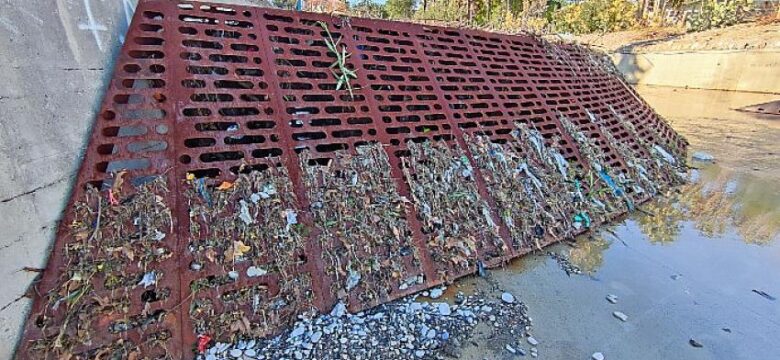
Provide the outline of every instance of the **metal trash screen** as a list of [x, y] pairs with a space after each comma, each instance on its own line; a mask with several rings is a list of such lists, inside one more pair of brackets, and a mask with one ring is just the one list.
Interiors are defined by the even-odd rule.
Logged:
[[[35, 299], [17, 358], [194, 358], [198, 342], [274, 334], [301, 312], [312, 308], [327, 312], [340, 300], [356, 311], [494, 266], [618, 216], [673, 182], [662, 160], [683, 159], [686, 143], [617, 74], [607, 58], [580, 47], [552, 44], [536, 37], [248, 7], [169, 1], [140, 0], [108, 89], [42, 280], [34, 285]], [[345, 73], [332, 65], [346, 54], [345, 65], [356, 75], [347, 84], [337, 79]], [[338, 57], [328, 46], [344, 52]]]

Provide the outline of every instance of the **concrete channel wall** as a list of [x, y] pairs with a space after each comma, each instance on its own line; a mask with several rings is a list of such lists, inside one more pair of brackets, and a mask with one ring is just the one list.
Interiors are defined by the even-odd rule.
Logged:
[[705, 89], [767, 93], [780, 93], [780, 50], [749, 50], [745, 51], [733, 50], [677, 51], [646, 53], [611, 53], [614, 62], [630, 83], [635, 84]]
[[[0, 129], [0, 167], [3, 171], [0, 181], [0, 274], [3, 280], [0, 284], [0, 359], [11, 359], [29, 309], [30, 300], [22, 296], [38, 274], [30, 269], [44, 267], [65, 200], [79, 165], [83, 147], [112, 71], [114, 55], [122, 45], [127, 27], [134, 13], [137, 0], [9, 0], [0, 2]], [[244, 5], [265, 4], [263, 0], [210, 0]]]

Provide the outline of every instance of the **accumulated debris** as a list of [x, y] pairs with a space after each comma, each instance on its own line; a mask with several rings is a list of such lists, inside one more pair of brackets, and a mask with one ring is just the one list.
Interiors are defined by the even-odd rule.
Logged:
[[517, 124], [511, 141], [504, 143], [494, 143], [486, 136], [477, 136], [467, 141], [484, 178], [488, 190], [495, 201], [502, 219], [509, 229], [513, 245], [516, 249], [532, 246], [541, 249], [545, 238], [559, 239], [572, 236], [575, 215], [586, 218], [583, 200], [578, 196], [571, 173], [573, 172], [568, 162], [556, 148], [546, 146], [544, 139], [538, 131], [529, 128], [524, 124]]
[[332, 281], [330, 288], [331, 293], [345, 302], [356, 301], [366, 304], [375, 304], [380, 301], [386, 301], [390, 293], [397, 289], [403, 290], [410, 286], [423, 282], [423, 275], [413, 271], [420, 268], [420, 257], [407, 222], [405, 207], [408, 200], [400, 196], [391, 175], [391, 169], [387, 154], [379, 143], [355, 147], [355, 155], [345, 150], [337, 151], [327, 165], [310, 165], [311, 155], [306, 149], [300, 155], [300, 161], [303, 172], [303, 180], [309, 200], [326, 273]]
[[584, 182], [583, 186], [587, 189], [586, 193], [589, 202], [595, 205], [599, 211], [590, 217], [597, 217], [594, 223], [601, 223], [610, 219], [616, 215], [634, 209], [634, 200], [626, 193], [625, 186], [630, 180], [624, 174], [609, 167], [604, 153], [596, 142], [581, 131], [565, 116], [560, 115], [559, 119], [565, 130], [569, 133], [576, 143], [583, 158], [586, 163], [586, 169], [584, 173], [584, 178], [577, 180]]
[[[446, 142], [408, 142], [409, 156], [402, 158], [404, 174], [411, 189], [414, 204], [420, 219], [427, 246], [433, 260], [437, 263], [440, 275], [445, 279], [455, 275], [459, 272], [475, 266], [480, 259], [488, 260], [505, 255], [509, 250], [499, 234], [499, 219], [494, 219], [488, 204], [479, 194], [472, 164], [462, 149], [455, 145], [452, 149]], [[448, 273], [448, 268], [456, 268], [456, 273]]]
[[[168, 189], [164, 176], [136, 187], [125, 183], [125, 172], [119, 172], [114, 177], [112, 187], [104, 192], [89, 185], [81, 199], [74, 203], [62, 255], [66, 267], [54, 288], [45, 295], [46, 302], [40, 313], [33, 313], [35, 324], [43, 335], [28, 346], [29, 358], [130, 358], [155, 350], [165, 359], [171, 333], [163, 328], [146, 331], [150, 325], [160, 323], [170, 314], [160, 308], [159, 304], [171, 304], [171, 289], [163, 284], [172, 275], [162, 269], [160, 264], [173, 256], [173, 249], [169, 242], [173, 229], [172, 213], [166, 201]], [[142, 333], [143, 344], [125, 339], [130, 330]], [[108, 341], [106, 345], [96, 348], [92, 344], [98, 339], [110, 339], [116, 333], [117, 339]], [[145, 306], [135, 311], [131, 306], [138, 295]]]
[[605, 137], [607, 142], [620, 156], [626, 165], [628, 175], [621, 173], [617, 173], [618, 181], [627, 191], [632, 203], [639, 203], [651, 196], [656, 195], [663, 184], [658, 183], [658, 179], [653, 177], [649, 169], [653, 167], [652, 159], [636, 150], [629, 147], [626, 143], [618, 141], [609, 130], [605, 129], [605, 124], [601, 121], [593, 114], [588, 111], [588, 114], [594, 124], [598, 124], [601, 132]]
[[628, 132], [630, 136], [645, 153], [629, 148], [623, 143], [618, 142], [610, 131], [603, 131], [608, 140], [620, 153], [629, 167], [636, 172], [635, 178], [641, 183], [646, 184], [644, 190], [651, 190], [650, 196], [663, 193], [671, 187], [686, 183], [687, 173], [685, 159], [674, 155], [659, 144], [653, 144], [644, 137], [640, 136], [635, 126], [616, 111], [610, 106], [610, 110]]
[[331, 313], [317, 316], [301, 315], [290, 331], [269, 339], [248, 339], [231, 343], [216, 343], [197, 358], [204, 360], [231, 359], [387, 359], [443, 359], [459, 355], [461, 346], [466, 344], [476, 326], [481, 323], [493, 328], [496, 336], [500, 335], [516, 347], [532, 328], [526, 306], [520, 302], [506, 303], [499, 300], [487, 299], [482, 295], [477, 294], [463, 298], [459, 304], [417, 302], [415, 295], [353, 315], [346, 312], [342, 303], [337, 304]]
[[[242, 337], [265, 335], [280, 325], [289, 321], [298, 313], [309, 309], [312, 296], [311, 280], [305, 272], [294, 271], [306, 264], [303, 238], [309, 231], [306, 226], [297, 221], [297, 200], [285, 167], [272, 165], [268, 169], [241, 174], [234, 182], [211, 183], [208, 179], [189, 176], [186, 181], [185, 195], [188, 202], [190, 242], [188, 248], [191, 259], [189, 266], [191, 300], [188, 311], [195, 331], [199, 336], [226, 341]], [[279, 288], [270, 287], [275, 283]]]

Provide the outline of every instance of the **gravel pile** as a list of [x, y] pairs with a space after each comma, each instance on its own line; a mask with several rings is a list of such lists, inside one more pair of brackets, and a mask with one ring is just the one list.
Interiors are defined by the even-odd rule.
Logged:
[[561, 269], [569, 276], [573, 274], [578, 275], [582, 274], [582, 270], [578, 267], [576, 265], [572, 264], [567, 255], [560, 253], [556, 253], [548, 250], [548, 255], [556, 261]]
[[[211, 360], [222, 359], [428, 359], [440, 359], [459, 356], [461, 344], [467, 341], [475, 327], [480, 323], [486, 323], [502, 334], [511, 334], [511, 347], [524, 342], [530, 328], [530, 319], [525, 305], [512, 297], [510, 302], [506, 292], [500, 297], [490, 298], [477, 294], [467, 297], [460, 293], [455, 297], [455, 304], [444, 302], [423, 302], [415, 295], [356, 314], [350, 314], [342, 303], [337, 304], [330, 313], [316, 316], [302, 314], [291, 329], [276, 337], [263, 339], [247, 339], [232, 343], [215, 343], [197, 358]], [[439, 289], [433, 289], [433, 294], [440, 294]], [[432, 293], [422, 292], [427, 296]]]

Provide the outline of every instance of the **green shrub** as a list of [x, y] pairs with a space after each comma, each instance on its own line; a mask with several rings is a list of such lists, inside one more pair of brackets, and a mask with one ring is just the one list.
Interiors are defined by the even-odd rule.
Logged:
[[636, 4], [626, 0], [587, 0], [583, 2], [567, 5], [556, 11], [552, 15], [553, 24], [555, 29], [560, 32], [567, 32], [577, 34], [581, 34], [597, 32], [610, 32], [630, 29], [636, 25], [636, 17], [637, 9]]
[[388, 0], [385, 5], [385, 9], [388, 17], [392, 19], [410, 19], [414, 13], [415, 0]]
[[720, 2], [716, 0], [702, 0], [699, 5], [698, 11], [694, 13], [686, 19], [686, 25], [689, 30], [694, 31], [700, 31], [712, 28], [723, 27], [733, 25], [743, 21], [748, 14], [752, 4], [752, 0], [728, 0]]

